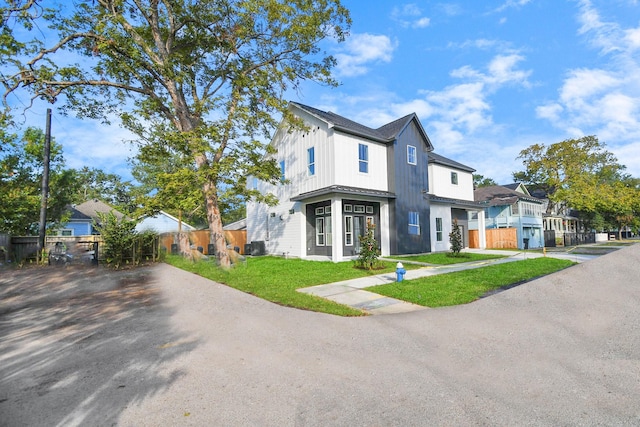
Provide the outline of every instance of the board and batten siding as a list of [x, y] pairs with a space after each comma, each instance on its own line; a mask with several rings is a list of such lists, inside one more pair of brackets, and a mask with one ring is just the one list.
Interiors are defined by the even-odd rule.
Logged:
[[[433, 163], [429, 165], [429, 175], [430, 179], [429, 186], [429, 193], [437, 196], [455, 199], [473, 201], [473, 178], [472, 173]], [[451, 172], [457, 173], [458, 181], [457, 185], [451, 183]]]
[[[428, 153], [422, 136], [415, 124], [411, 122], [398, 136], [392, 147], [389, 147], [389, 168], [391, 172], [389, 179], [389, 190], [395, 194], [396, 198], [391, 204], [391, 214], [395, 228], [395, 233], [391, 234], [390, 248], [392, 254], [424, 253], [430, 251], [429, 216], [429, 203], [424, 194], [428, 186]], [[420, 233], [416, 235], [409, 233], [409, 212], [418, 212]], [[407, 145], [416, 146], [416, 165], [409, 164], [407, 160]]]
[[[338, 132], [334, 132], [333, 135], [335, 154], [335, 163], [335, 182], [331, 184], [360, 188], [364, 188], [373, 190], [388, 191], [387, 168], [387, 161], [386, 144], [373, 142], [360, 137], [345, 134]], [[359, 144], [365, 144], [368, 148], [368, 173], [363, 173], [359, 172]]]

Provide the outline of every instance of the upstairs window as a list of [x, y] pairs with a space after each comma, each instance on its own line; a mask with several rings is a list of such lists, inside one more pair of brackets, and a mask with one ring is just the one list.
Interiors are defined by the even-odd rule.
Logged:
[[417, 154], [416, 147], [408, 144], [407, 149], [407, 163], [412, 165], [416, 165], [417, 163]]
[[280, 163], [280, 171], [281, 175], [280, 178], [281, 182], [284, 182], [286, 178], [285, 175], [285, 162], [283, 159]]
[[419, 214], [418, 212], [411, 212], [410, 210], [408, 218], [408, 233], [411, 235], [420, 235]]
[[364, 173], [368, 173], [368, 146], [363, 144], [359, 144], [358, 148], [359, 168], [359, 172]]
[[458, 185], [458, 176], [457, 172], [451, 172], [451, 184], [456, 185]]
[[307, 152], [308, 168], [308, 175], [310, 176], [314, 176], [315, 174], [315, 151], [314, 147], [310, 147], [312, 148], [308, 148]]

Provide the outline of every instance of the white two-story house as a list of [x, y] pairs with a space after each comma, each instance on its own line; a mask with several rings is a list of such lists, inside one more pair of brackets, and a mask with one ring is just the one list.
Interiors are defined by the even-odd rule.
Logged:
[[[399, 254], [415, 254], [447, 249], [453, 216], [460, 217], [459, 225], [465, 226], [467, 209], [478, 212], [478, 206], [473, 204], [472, 169], [442, 157], [433, 155], [433, 146], [416, 115], [411, 114], [376, 129], [370, 128], [333, 113], [291, 102], [291, 112], [305, 122], [306, 130], [293, 130], [282, 124], [271, 141], [282, 173], [282, 184], [274, 185], [251, 179], [247, 181], [261, 192], [274, 194], [280, 202], [276, 207], [251, 201], [247, 205], [247, 242], [264, 242], [266, 253], [298, 257], [325, 256], [337, 262], [358, 255], [360, 237], [365, 234], [368, 226], [372, 226], [383, 256]], [[441, 168], [455, 170], [458, 175], [458, 183], [451, 187], [434, 178], [434, 188], [430, 187], [430, 160], [433, 156], [433, 171], [439, 173]], [[437, 209], [438, 217], [431, 215], [432, 205]]]

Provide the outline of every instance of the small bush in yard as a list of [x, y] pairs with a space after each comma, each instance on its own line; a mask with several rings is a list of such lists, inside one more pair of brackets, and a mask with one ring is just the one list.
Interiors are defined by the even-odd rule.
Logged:
[[375, 226], [372, 224], [368, 224], [366, 235], [360, 237], [360, 251], [358, 259], [356, 261], [356, 267], [371, 270], [381, 268], [381, 264], [378, 258], [380, 254], [379, 246], [374, 236], [374, 232]]
[[463, 249], [463, 245], [462, 236], [458, 224], [457, 219], [454, 219], [451, 232], [449, 235], [449, 239], [451, 244], [451, 248], [452, 256], [456, 257], [460, 255], [461, 250]]

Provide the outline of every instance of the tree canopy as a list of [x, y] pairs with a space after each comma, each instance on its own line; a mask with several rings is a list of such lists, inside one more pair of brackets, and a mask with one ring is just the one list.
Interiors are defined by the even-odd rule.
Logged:
[[[40, 219], [41, 191], [45, 136], [42, 130], [35, 128], [27, 128], [22, 137], [3, 131], [2, 135], [2, 149], [0, 153], [0, 218], [0, 231], [16, 235], [28, 235], [37, 234]], [[51, 153], [48, 202], [47, 207], [47, 219], [51, 224], [59, 223], [65, 219], [66, 208], [73, 200], [73, 194], [77, 184], [74, 171], [64, 168], [64, 160], [61, 146], [52, 139], [51, 144]]]
[[[289, 90], [296, 90], [304, 80], [330, 85], [336, 84], [330, 73], [336, 61], [319, 47], [324, 39], [344, 40], [350, 25], [349, 12], [336, 0], [101, 0], [64, 3], [66, 10], [52, 10], [41, 7], [37, 0], [15, 0], [2, 9], [3, 33], [0, 43], [0, 59], [9, 69], [1, 75], [5, 90], [4, 99], [18, 90], [27, 90], [32, 100], [63, 101], [64, 111], [74, 111], [78, 116], [105, 119], [108, 112], [117, 114], [127, 128], [137, 134], [141, 145], [167, 144], [195, 165], [195, 181], [200, 184], [216, 254], [222, 265], [229, 265], [219, 209], [220, 190], [260, 200], [266, 195], [247, 189], [246, 177], [251, 175], [268, 182], [278, 182], [278, 167], [265, 154], [266, 142], [281, 116], [291, 120], [284, 97]], [[44, 27], [58, 34], [55, 42], [46, 46], [40, 35]], [[69, 60], [69, 52], [77, 57], [78, 61]], [[32, 39], [23, 38], [24, 34], [33, 34]]]
[[487, 187], [491, 186], [498, 185], [496, 181], [491, 178], [487, 177], [482, 176], [484, 175], [478, 174], [473, 174], [473, 180], [474, 188]]
[[598, 216], [611, 226], [620, 229], [626, 225], [630, 225], [640, 212], [638, 208], [638, 180], [625, 173], [625, 166], [618, 163], [616, 158], [596, 136], [586, 136], [578, 139], [570, 139], [549, 145], [535, 144], [520, 152], [518, 159], [522, 160], [525, 170], [513, 173], [515, 180], [525, 183], [531, 188], [545, 192], [550, 202], [546, 213], [552, 213], [554, 209], [563, 206], [578, 210], [590, 218]]

